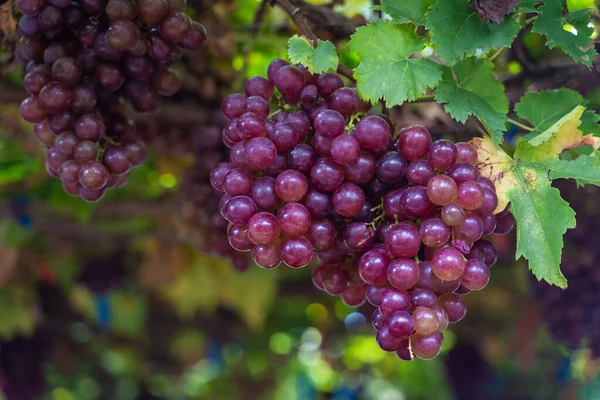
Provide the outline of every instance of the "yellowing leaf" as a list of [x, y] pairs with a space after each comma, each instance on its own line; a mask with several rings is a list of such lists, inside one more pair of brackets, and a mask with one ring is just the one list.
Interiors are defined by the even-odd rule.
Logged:
[[585, 109], [579, 106], [534, 139], [532, 143], [522, 139], [519, 143], [513, 157], [496, 147], [489, 137], [474, 139], [471, 143], [477, 148], [480, 173], [495, 182], [499, 203], [496, 212], [500, 211], [510, 202], [512, 212], [517, 222], [517, 240], [516, 259], [522, 256], [529, 260], [529, 267], [537, 277], [557, 286], [566, 287], [566, 280], [560, 270], [560, 266], [563, 244], [562, 237], [568, 228], [575, 228], [575, 213], [561, 197], [559, 191], [551, 186], [551, 179], [566, 178], [576, 178], [588, 183], [600, 183], [600, 165], [595, 152], [590, 155], [583, 155], [572, 161], [558, 159], [563, 151], [589, 144], [596, 149], [600, 146], [600, 140], [590, 135], [584, 136], [578, 127], [581, 123], [580, 119]]

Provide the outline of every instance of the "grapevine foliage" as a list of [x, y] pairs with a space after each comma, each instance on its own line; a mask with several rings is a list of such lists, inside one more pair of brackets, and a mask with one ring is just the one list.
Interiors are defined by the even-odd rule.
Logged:
[[[512, 202], [518, 229], [517, 258], [523, 256], [530, 260], [530, 268], [536, 277], [562, 287], [566, 286], [566, 281], [560, 271], [563, 233], [575, 226], [575, 213], [551, 185], [551, 180], [562, 178], [575, 179], [579, 185], [600, 183], [600, 170], [597, 141], [591, 135], [600, 135], [600, 115], [585, 108], [589, 101], [575, 91], [564, 89], [525, 94], [514, 106], [515, 116], [526, 122], [516, 121], [509, 116], [509, 102], [502, 82], [494, 74], [494, 60], [505, 48], [509, 48], [519, 33], [533, 32], [541, 35], [548, 49], [560, 49], [575, 62], [591, 68], [593, 59], [597, 55], [592, 39], [594, 28], [590, 22], [594, 9], [569, 10], [565, 0], [526, 0], [503, 8], [496, 4], [458, 0], [409, 0], [400, 2], [388, 0], [380, 4], [387, 17], [358, 28], [347, 44], [361, 59], [353, 73], [358, 93], [364, 99], [373, 103], [383, 100], [388, 108], [413, 101], [433, 100], [443, 105], [446, 112], [457, 121], [465, 123], [470, 117], [480, 123], [487, 134], [474, 142], [479, 148], [483, 173], [495, 182], [501, 199], [497, 211]], [[499, 147], [510, 124], [525, 131], [512, 158]], [[303, 58], [289, 52], [292, 62], [304, 62]], [[321, 41], [315, 52], [326, 46]], [[327, 54], [328, 61], [336, 58], [333, 54]]]

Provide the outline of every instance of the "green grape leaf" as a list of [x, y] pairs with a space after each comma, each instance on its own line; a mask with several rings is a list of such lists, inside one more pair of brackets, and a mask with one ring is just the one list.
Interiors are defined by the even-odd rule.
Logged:
[[425, 15], [430, 6], [434, 3], [435, 0], [404, 0], [400, 1], [396, 0], [382, 0], [382, 5], [383, 9], [395, 22], [402, 23], [413, 23], [418, 25], [422, 25], [425, 19]]
[[413, 53], [423, 50], [425, 42], [414, 33], [414, 27], [409, 25], [399, 25], [389, 21], [379, 21], [357, 29], [349, 43], [350, 48], [358, 54], [362, 59], [354, 74], [357, 81], [357, 89], [360, 96], [364, 99], [374, 103], [383, 98], [389, 107], [401, 104], [405, 101], [411, 101], [425, 94], [428, 87], [434, 87], [439, 81], [441, 77], [440, 66], [432, 61], [424, 58], [410, 58]]
[[589, 183], [600, 183], [600, 165], [595, 152], [590, 155], [583, 155], [572, 161], [558, 159], [563, 151], [585, 146], [591, 146], [595, 149], [600, 148], [600, 139], [589, 135], [585, 135], [578, 129], [585, 107], [577, 106], [540, 135], [546, 138], [543, 142], [539, 141], [534, 144], [523, 139], [519, 141], [513, 158], [495, 145], [490, 138], [474, 138], [471, 143], [478, 149], [478, 166], [482, 175], [492, 180], [496, 186], [498, 198], [497, 213], [510, 202], [512, 211], [517, 223], [517, 241], [516, 258], [524, 257], [529, 260], [529, 267], [536, 277], [563, 288], [568, 284], [560, 270], [560, 266], [563, 244], [563, 236], [567, 229], [575, 227], [575, 213], [561, 197], [559, 191], [551, 186], [551, 179], [572, 178], [583, 180]]
[[[590, 37], [595, 29], [588, 26], [590, 10], [583, 10], [563, 16], [563, 8], [564, 4], [563, 0], [545, 0], [543, 5], [540, 9], [540, 15], [533, 24], [532, 31], [539, 34], [546, 36], [547, 40], [546, 45], [551, 49], [559, 46], [570, 56], [577, 62], [582, 63], [591, 68], [593, 58], [597, 55]], [[576, 31], [568, 31], [563, 28], [567, 24], [571, 25]]]
[[[515, 106], [515, 110], [518, 116], [531, 124], [534, 130], [523, 137], [528, 141], [535, 140], [542, 132], [546, 131], [559, 120], [572, 110], [578, 105], [587, 105], [588, 101], [582, 95], [575, 91], [568, 89], [557, 89], [538, 92], [530, 92], [525, 94]], [[582, 123], [579, 128], [585, 134], [591, 133], [596, 135], [600, 134], [600, 126], [598, 123], [600, 116], [591, 110], [586, 110], [582, 116]]]
[[444, 67], [443, 77], [435, 92], [435, 100], [439, 103], [444, 103], [445, 111], [458, 121], [464, 123], [470, 115], [477, 117], [490, 132], [495, 145], [502, 143], [505, 128], [506, 114], [508, 110], [508, 101], [504, 93], [504, 86], [492, 74], [493, 62], [486, 60], [479, 60], [470, 58], [459, 62], [451, 67]]
[[467, 0], [444, 0], [435, 2], [427, 13], [425, 26], [431, 33], [431, 42], [436, 48], [436, 54], [449, 63], [466, 56], [473, 55], [479, 50], [485, 53], [492, 49], [498, 49], [510, 46], [519, 29], [520, 25], [512, 16], [508, 16], [502, 24], [488, 23], [479, 18], [477, 11], [471, 8]]
[[537, 12], [537, 8], [536, 7], [540, 2], [540, 0], [521, 0], [519, 4], [517, 6], [517, 12]]
[[288, 44], [288, 55], [293, 64], [301, 64], [307, 67], [310, 72], [315, 73], [322, 73], [331, 70], [336, 70], [339, 63], [339, 57], [333, 44], [329, 41], [318, 40], [317, 47], [313, 48], [309, 42], [303, 37], [296, 35], [289, 39]]

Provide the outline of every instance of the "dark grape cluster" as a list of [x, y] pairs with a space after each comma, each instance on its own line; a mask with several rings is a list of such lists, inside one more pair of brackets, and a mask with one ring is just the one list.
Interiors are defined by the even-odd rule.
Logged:
[[[393, 136], [393, 125], [383, 116], [366, 114], [371, 107], [359, 99], [355, 90], [344, 86], [343, 80], [335, 72], [316, 75], [277, 58], [268, 66], [268, 78], [254, 77], [247, 81], [244, 94], [232, 94], [223, 101], [222, 109], [229, 122], [222, 135], [224, 143], [231, 148], [230, 161], [218, 164], [211, 172], [211, 185], [223, 193], [219, 206], [222, 216], [229, 222], [228, 233], [230, 246], [239, 251], [251, 251], [255, 263], [264, 268], [275, 268], [282, 262], [292, 268], [303, 268], [316, 257], [321, 263], [313, 270], [313, 281], [316, 287], [342, 299], [349, 306], [359, 306], [367, 300], [377, 308], [373, 315], [373, 324], [377, 330], [377, 342], [383, 350], [396, 352], [401, 359], [432, 358], [439, 353], [447, 325], [463, 318], [467, 309], [461, 295], [485, 287], [497, 258], [495, 247], [482, 237], [494, 233], [507, 234], [515, 224], [508, 208], [495, 216], [498, 201], [493, 183], [478, 175], [476, 150], [469, 144], [440, 140], [433, 142], [427, 129], [417, 126], [406, 127]], [[277, 88], [280, 105], [272, 111], [270, 104]]]
[[553, 338], [571, 349], [576, 349], [587, 346], [591, 349], [594, 357], [600, 358], [600, 270], [598, 266], [600, 255], [597, 245], [596, 235], [598, 218], [600, 214], [594, 200], [600, 193], [599, 189], [590, 185], [578, 190], [573, 183], [565, 183], [561, 188], [561, 192], [578, 214], [581, 212], [587, 218], [580, 218], [576, 228], [567, 232], [564, 238], [565, 242], [565, 247], [561, 264], [561, 269], [568, 283], [568, 287], [564, 290], [543, 282], [538, 282], [532, 277], [532, 285], [533, 293], [541, 305], [541, 315], [546, 323]]
[[179, 59], [180, 49], [197, 50], [205, 43], [206, 33], [202, 25], [191, 20], [182, 10], [186, 1], [150, 0], [81, 0], [18, 0], [17, 4], [22, 15], [17, 27], [22, 37], [17, 48], [17, 56], [27, 64], [24, 86], [29, 95], [21, 104], [20, 113], [25, 120], [35, 125], [35, 136], [47, 147], [46, 168], [51, 176], [61, 179], [66, 192], [89, 201], [98, 201], [107, 189], [120, 187], [127, 184], [130, 168], [143, 163], [146, 151], [144, 143], [137, 139], [134, 126], [124, 117], [123, 98], [127, 98], [137, 112], [149, 112], [156, 108], [161, 96], [171, 96], [179, 90], [181, 83], [177, 75], [168, 69]]

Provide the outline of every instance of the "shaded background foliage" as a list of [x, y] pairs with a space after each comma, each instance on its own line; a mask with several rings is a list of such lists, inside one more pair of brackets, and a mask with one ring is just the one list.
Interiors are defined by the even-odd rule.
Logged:
[[[595, 242], [598, 189], [564, 185], [563, 194], [579, 214], [578, 227], [567, 234], [563, 263], [567, 275], [582, 276], [582, 285], [573, 284], [564, 292], [534, 281], [523, 262], [513, 262], [514, 236], [494, 238], [502, 258], [492, 272], [492, 282], [484, 292], [468, 294], [468, 316], [448, 333], [441, 357], [431, 361], [400, 362], [395, 355], [382, 352], [373, 341], [368, 309], [353, 310], [313, 288], [309, 269], [264, 271], [254, 266], [242, 273], [232, 267], [232, 258], [220, 254], [219, 236], [207, 223], [212, 212], [204, 173], [223, 155], [201, 150], [210, 129], [220, 133], [220, 99], [241, 88], [246, 77], [265, 74], [267, 64], [275, 57], [285, 57], [286, 39], [297, 31], [285, 12], [264, 2], [244, 1], [189, 1], [187, 13], [206, 26], [210, 36], [204, 51], [186, 54], [177, 68], [183, 80], [182, 90], [149, 116], [131, 114], [152, 151], [144, 167], [134, 170], [128, 187], [110, 193], [98, 204], [88, 204], [65, 194], [59, 182], [48, 177], [43, 167], [43, 151], [19, 116], [18, 105], [24, 97], [21, 66], [13, 59], [14, 37], [7, 30], [0, 51], [0, 368], [15, 374], [3, 377], [0, 391], [9, 391], [7, 382], [42, 393], [44, 399], [174, 399], [197, 398], [224, 399], [594, 399], [600, 396], [600, 368], [588, 349], [568, 350], [559, 340], [578, 348], [561, 329], [566, 317], [572, 330], [600, 327], [597, 289], [583, 286], [600, 258]], [[590, 69], [575, 64], [558, 49], [548, 50], [539, 36], [527, 29], [520, 32], [514, 46], [499, 53], [495, 73], [504, 83], [511, 106], [526, 92], [567, 86], [588, 98], [590, 108], [600, 109], [599, 64]], [[326, 2], [293, 0], [317, 36], [335, 42], [345, 66], [356, 67], [358, 60], [345, 43], [350, 34], [368, 20], [380, 16], [370, 1], [356, 0]], [[433, 136], [465, 141], [478, 134], [475, 124], [457, 124], [435, 103], [408, 104], [388, 110], [397, 127], [416, 123], [428, 127]], [[10, 25], [7, 2], [0, 7], [0, 26]], [[567, 2], [573, 8], [590, 6], [584, 0]], [[32, 399], [36, 395], [22, 392], [15, 398]]]

